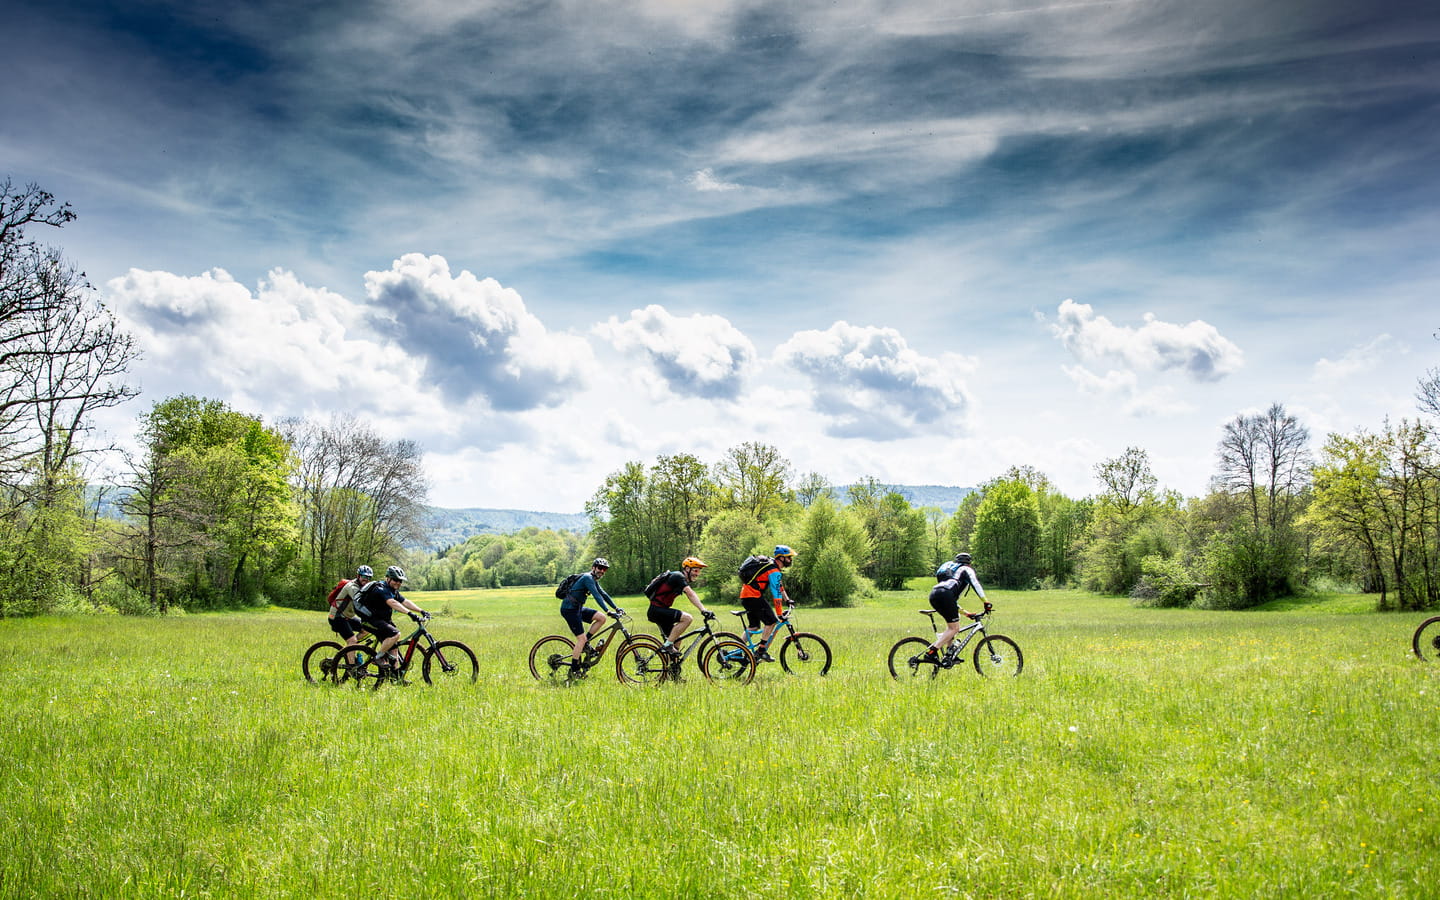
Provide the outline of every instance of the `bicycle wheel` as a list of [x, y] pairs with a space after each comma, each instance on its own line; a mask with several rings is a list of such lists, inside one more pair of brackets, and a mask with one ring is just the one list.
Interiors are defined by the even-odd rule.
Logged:
[[1412, 648], [1415, 655], [1423, 661], [1435, 661], [1440, 660], [1440, 616], [1434, 616], [1423, 621], [1416, 629], [1412, 638]]
[[725, 631], [717, 631], [713, 633], [713, 638], [717, 640], [726, 639], [736, 641], [741, 643], [745, 643], [742, 637], [736, 633]]
[[560, 635], [550, 635], [540, 639], [532, 646], [529, 656], [529, 668], [532, 675], [537, 681], [547, 681], [557, 684], [563, 684], [570, 670], [569, 663], [573, 653], [574, 643], [570, 638]]
[[302, 659], [302, 673], [309, 683], [335, 682], [333, 661], [334, 655], [343, 648], [338, 642], [326, 640], [315, 643], [306, 651]]
[[1003, 676], [1017, 676], [1023, 668], [1023, 655], [1017, 644], [1011, 639], [1003, 635], [991, 634], [980, 641], [975, 648], [973, 659], [975, 669], [982, 676], [998, 675]]
[[779, 660], [784, 670], [790, 674], [823, 676], [828, 673], [831, 663], [831, 652], [827, 643], [816, 634], [804, 632], [795, 632], [786, 639], [780, 649]]
[[648, 643], [638, 642], [630, 642], [621, 648], [616, 660], [617, 677], [622, 684], [658, 684], [664, 677], [667, 671], [667, 663], [659, 648]]
[[754, 678], [756, 666], [754, 657], [741, 641], [722, 639], [713, 642], [700, 659], [701, 674], [712, 682], [726, 684], [749, 684]]
[[425, 653], [422, 666], [422, 677], [425, 682], [433, 687], [472, 684], [478, 679], [478, 662], [475, 654], [465, 643], [454, 640], [446, 640], [435, 643]]
[[356, 645], [341, 648], [332, 659], [335, 681], [340, 684], [347, 684], [360, 689], [371, 689], [378, 687], [380, 671], [374, 657], [374, 648], [366, 645]]
[[933, 679], [940, 669], [937, 659], [924, 659], [925, 654], [931, 642], [919, 637], [909, 637], [899, 641], [891, 648], [888, 659], [889, 672], [895, 680]]

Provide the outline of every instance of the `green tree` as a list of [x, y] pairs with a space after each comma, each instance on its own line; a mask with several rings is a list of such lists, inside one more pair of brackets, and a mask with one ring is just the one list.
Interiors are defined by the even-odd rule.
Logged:
[[755, 519], [763, 521], [793, 499], [787, 486], [791, 471], [791, 465], [774, 446], [757, 442], [746, 442], [728, 449], [713, 469], [720, 509], [742, 509]]
[[1003, 588], [1032, 588], [1039, 570], [1038, 555], [1041, 532], [1039, 504], [1034, 490], [1022, 479], [991, 483], [977, 512], [971, 550], [984, 572], [984, 580]]
[[[859, 565], [870, 558], [870, 540], [861, 522], [847, 509], [838, 507], [829, 497], [821, 496], [814, 500], [808, 508], [800, 526], [800, 536], [796, 543], [797, 554], [794, 565], [786, 574], [787, 592], [798, 602], [812, 600], [823, 605], [849, 605], [853, 594], [865, 587], [858, 581]], [[854, 572], [854, 577], [829, 569], [838, 564], [842, 570]], [[838, 593], [843, 586], [846, 593]]]

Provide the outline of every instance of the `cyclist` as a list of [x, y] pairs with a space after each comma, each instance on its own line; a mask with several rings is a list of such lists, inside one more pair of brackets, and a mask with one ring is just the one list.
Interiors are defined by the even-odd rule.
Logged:
[[652, 581], [646, 592], [651, 599], [647, 619], [657, 625], [664, 640], [661, 651], [673, 655], [679, 652], [674, 642], [681, 637], [693, 621], [693, 617], [688, 611], [674, 607], [675, 599], [683, 594], [707, 620], [714, 618], [714, 614], [707, 609], [691, 586], [707, 564], [692, 555], [683, 560], [681, 570], [662, 573]]
[[329, 624], [332, 631], [344, 638], [347, 644], [356, 644], [358, 639], [358, 631], [365, 626], [354, 609], [354, 600], [367, 584], [373, 580], [374, 574], [371, 566], [363, 565], [358, 567], [356, 577], [345, 584], [336, 595], [329, 611]]
[[928, 647], [922, 657], [927, 661], [934, 662], [939, 653], [947, 649], [960, 630], [960, 619], [962, 615], [973, 620], [976, 616], [960, 607], [958, 601], [963, 594], [972, 589], [979, 598], [985, 599], [984, 590], [972, 565], [972, 555], [967, 552], [959, 552], [953, 560], [942, 565], [936, 572], [937, 583], [931, 590], [929, 597], [930, 606], [943, 617], [947, 624], [946, 630]]
[[783, 585], [783, 570], [793, 564], [794, 552], [788, 545], [776, 545], [773, 555], [773, 564], [764, 568], [741, 586], [740, 598], [751, 630], [764, 629], [761, 638], [753, 651], [756, 661], [775, 662], [774, 658], [768, 653], [768, 646], [789, 599]]
[[355, 606], [366, 628], [373, 632], [380, 641], [377, 658], [381, 666], [398, 667], [399, 657], [392, 651], [399, 639], [399, 630], [390, 619], [394, 611], [407, 612], [414, 619], [429, 618], [429, 614], [401, 594], [399, 590], [406, 580], [405, 572], [398, 566], [389, 566], [384, 581], [374, 581], [368, 584], [355, 600]]
[[574, 671], [582, 667], [582, 654], [590, 639], [603, 627], [608, 618], [604, 612], [584, 606], [584, 601], [587, 594], [593, 597], [602, 610], [608, 609], [619, 615], [623, 612], [598, 583], [610, 566], [606, 558], [598, 557], [593, 561], [590, 571], [581, 575], [573, 584], [562, 601], [560, 612], [575, 638], [570, 665]]

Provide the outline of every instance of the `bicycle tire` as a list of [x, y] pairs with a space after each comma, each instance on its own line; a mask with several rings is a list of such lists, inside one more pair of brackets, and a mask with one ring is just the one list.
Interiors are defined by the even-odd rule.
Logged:
[[753, 655], [741, 641], [724, 639], [713, 641], [700, 660], [701, 675], [713, 683], [745, 685], [750, 683], [755, 676], [756, 664]]
[[793, 632], [781, 645], [778, 658], [784, 671], [793, 675], [825, 676], [828, 672], [832, 661], [829, 644], [817, 635], [807, 632]]
[[435, 643], [426, 650], [421, 667], [422, 678], [426, 684], [435, 687], [475, 683], [478, 678], [478, 661], [475, 652], [462, 642], [455, 640], [443, 640]]
[[1423, 661], [1440, 661], [1440, 616], [1433, 616], [1420, 623], [1413, 634], [1412, 639], [1412, 649], [1416, 657]]
[[[344, 648], [337, 641], [327, 640], [315, 643], [308, 648], [302, 659], [302, 673], [307, 681], [316, 685], [322, 681], [335, 683], [333, 660], [336, 653]], [[321, 654], [315, 659], [317, 653]]]
[[616, 658], [616, 672], [618, 680], [623, 684], [632, 685], [658, 684], [666, 678], [669, 667], [658, 647], [642, 642], [631, 642], [622, 647]]
[[989, 634], [978, 643], [974, 651], [973, 662], [975, 669], [981, 676], [1006, 675], [1011, 677], [1018, 676], [1023, 669], [1023, 655], [1017, 643], [1005, 635]]
[[366, 645], [351, 645], [340, 649], [332, 659], [337, 684], [349, 684], [357, 689], [374, 688], [378, 686], [379, 670], [374, 661], [374, 648]]
[[715, 640], [725, 639], [732, 640], [745, 644], [745, 642], [741, 635], [732, 632], [724, 631], [717, 631], [712, 633]]
[[563, 684], [569, 672], [568, 662], [573, 655], [574, 641], [564, 635], [552, 634], [540, 639], [532, 646], [529, 656], [529, 667], [531, 675], [538, 681], [548, 681], [554, 684]]
[[902, 681], [932, 679], [938, 674], [940, 667], [937, 661], [918, 661], [912, 665], [911, 660], [923, 656], [931, 643], [923, 638], [913, 636], [902, 639], [892, 646], [888, 656], [888, 665], [890, 673], [895, 680]]

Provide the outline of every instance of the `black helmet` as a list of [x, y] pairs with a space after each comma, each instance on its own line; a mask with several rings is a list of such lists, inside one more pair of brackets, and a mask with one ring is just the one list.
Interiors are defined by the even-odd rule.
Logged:
[[954, 558], [955, 562], [961, 565], [969, 565], [972, 561], [972, 557], [970, 553], [966, 552], [959, 552]]
[[387, 580], [394, 580], [402, 582], [406, 582], [406, 576], [404, 571], [401, 567], [395, 566], [390, 566], [386, 572], [386, 576]]

